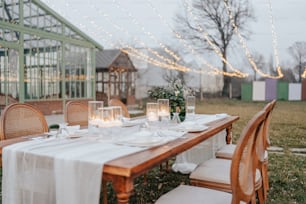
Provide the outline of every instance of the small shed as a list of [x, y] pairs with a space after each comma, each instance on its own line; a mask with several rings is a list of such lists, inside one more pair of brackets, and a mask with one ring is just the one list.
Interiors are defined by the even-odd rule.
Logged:
[[119, 99], [125, 103], [129, 105], [135, 103], [135, 82], [137, 69], [135, 67], [128, 54], [123, 51], [118, 49], [112, 50], [105, 50], [96, 52], [96, 96], [97, 100], [102, 100], [106, 102], [111, 98], [115, 98]]

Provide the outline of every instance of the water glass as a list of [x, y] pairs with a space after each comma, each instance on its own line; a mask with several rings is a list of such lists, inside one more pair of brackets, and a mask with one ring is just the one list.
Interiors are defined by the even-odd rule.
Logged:
[[194, 117], [195, 113], [195, 108], [196, 100], [195, 96], [187, 96], [186, 101], [186, 119], [192, 119]]
[[57, 138], [61, 138], [65, 137], [69, 135], [69, 130], [68, 132], [67, 125], [69, 124], [65, 123], [61, 123], [60, 122], [58, 131], [56, 135]]

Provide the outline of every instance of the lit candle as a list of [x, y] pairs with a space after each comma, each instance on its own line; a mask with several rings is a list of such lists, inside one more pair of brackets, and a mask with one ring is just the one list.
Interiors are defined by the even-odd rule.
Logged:
[[158, 119], [158, 117], [156, 113], [151, 111], [151, 113], [150, 111], [147, 115], [147, 119], [150, 121], [157, 121]]

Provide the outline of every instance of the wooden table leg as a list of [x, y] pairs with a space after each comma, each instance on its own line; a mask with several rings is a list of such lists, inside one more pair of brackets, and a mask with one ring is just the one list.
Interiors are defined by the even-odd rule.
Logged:
[[117, 197], [118, 204], [128, 204], [129, 202], [130, 195], [132, 194], [134, 186], [133, 181], [134, 180], [124, 177], [120, 177], [113, 180], [113, 187], [116, 193]]
[[231, 136], [232, 132], [232, 125], [231, 125], [227, 127], [226, 130], [226, 143], [229, 144], [230, 144], [232, 139], [232, 134]]

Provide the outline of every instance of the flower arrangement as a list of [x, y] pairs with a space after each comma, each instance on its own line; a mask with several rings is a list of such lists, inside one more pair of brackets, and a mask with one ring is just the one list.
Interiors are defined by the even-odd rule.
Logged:
[[184, 85], [180, 79], [176, 79], [174, 80], [169, 82], [168, 86], [162, 87], [153, 87], [152, 89], [148, 90], [148, 94], [150, 98], [157, 100], [158, 99], [169, 99], [169, 102], [171, 117], [173, 116], [173, 113], [178, 112], [181, 120], [182, 122], [185, 118], [185, 100], [186, 96], [192, 93], [192, 90]]

